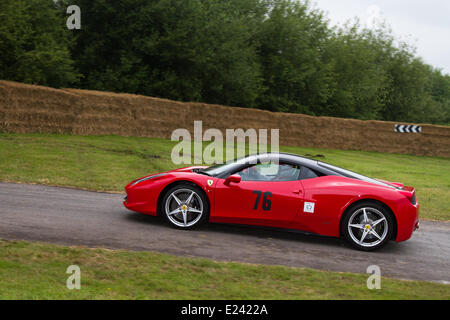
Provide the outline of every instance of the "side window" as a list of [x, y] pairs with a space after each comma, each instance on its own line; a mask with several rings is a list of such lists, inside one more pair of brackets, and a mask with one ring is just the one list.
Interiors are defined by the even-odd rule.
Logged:
[[246, 168], [236, 173], [241, 176], [242, 181], [271, 181], [275, 182], [286, 181], [292, 181], [299, 180], [300, 171], [300, 167], [288, 164], [278, 163], [261, 163]]
[[302, 166], [301, 168], [301, 172], [300, 179], [303, 180], [315, 178], [320, 176], [314, 171], [306, 167]]

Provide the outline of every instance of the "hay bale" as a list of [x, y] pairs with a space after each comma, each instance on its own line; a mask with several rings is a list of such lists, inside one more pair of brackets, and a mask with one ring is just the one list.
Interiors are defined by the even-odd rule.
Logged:
[[394, 133], [394, 122], [357, 120], [328, 117], [316, 117], [299, 114], [277, 113], [262, 110], [197, 103], [186, 103], [137, 95], [73, 89], [57, 89], [0, 80], [0, 130], [6, 132], [29, 133], [34, 132], [57, 133], [67, 133], [85, 135], [114, 134], [126, 136], [139, 136], [165, 138], [170, 138], [172, 131], [178, 128], [186, 128], [193, 133], [194, 120], [203, 120], [203, 129], [216, 128], [225, 133], [226, 128], [259, 129], [280, 129], [280, 145], [299, 146], [351, 150], [361, 150], [421, 155], [450, 157], [450, 126], [422, 125], [423, 132], [419, 134]]

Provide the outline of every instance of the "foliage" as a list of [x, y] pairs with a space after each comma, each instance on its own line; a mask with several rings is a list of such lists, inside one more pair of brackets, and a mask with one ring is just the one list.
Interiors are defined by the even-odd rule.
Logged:
[[52, 0], [1, 0], [0, 7], [0, 79], [5, 79], [58, 87], [76, 84], [80, 76], [74, 67], [74, 62], [71, 58], [69, 48], [72, 39], [69, 31], [61, 26], [65, 26], [65, 20], [56, 9]]
[[[58, 87], [71, 85], [80, 88], [134, 93], [186, 101], [193, 101], [315, 115], [398, 121], [450, 124], [450, 76], [423, 62], [410, 45], [397, 41], [388, 26], [381, 24], [371, 29], [363, 28], [358, 21], [350, 21], [342, 27], [331, 27], [325, 15], [306, 1], [282, 0], [109, 0], [2, 0], [0, 4], [0, 78]], [[81, 8], [81, 30], [66, 30], [66, 6], [74, 4]]]

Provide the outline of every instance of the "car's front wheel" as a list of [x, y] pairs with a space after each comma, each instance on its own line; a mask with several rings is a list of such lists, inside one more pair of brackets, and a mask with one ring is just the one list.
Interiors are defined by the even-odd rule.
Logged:
[[190, 184], [181, 184], [169, 189], [163, 198], [161, 210], [165, 219], [174, 227], [185, 229], [191, 229], [203, 223], [207, 218], [209, 214], [209, 204], [203, 191], [199, 188]]
[[350, 209], [345, 216], [342, 225], [342, 232], [346, 240], [351, 244], [358, 249], [366, 251], [374, 250], [379, 248], [392, 238], [394, 224], [390, 213], [382, 206], [376, 203], [369, 202], [365, 202], [357, 205]]

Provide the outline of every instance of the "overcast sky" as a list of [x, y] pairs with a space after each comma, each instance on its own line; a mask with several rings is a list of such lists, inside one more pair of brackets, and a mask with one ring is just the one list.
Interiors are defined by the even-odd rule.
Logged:
[[328, 13], [327, 15], [332, 24], [343, 23], [349, 19], [358, 16], [362, 22], [369, 25], [376, 19], [384, 19], [392, 28], [394, 33], [398, 39], [406, 40], [417, 48], [417, 55], [422, 57], [425, 62], [443, 70], [445, 73], [450, 74], [450, 0], [310, 0], [320, 9]]

